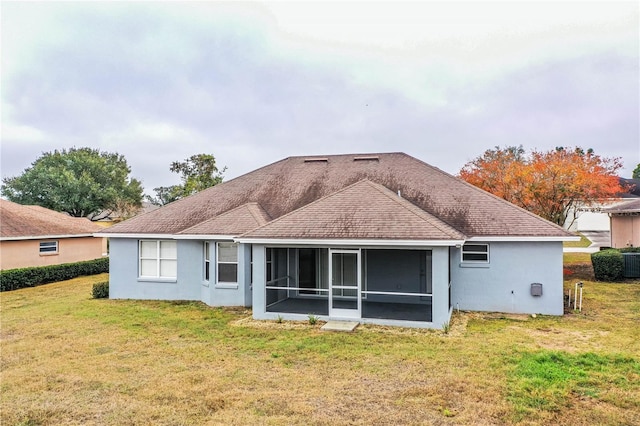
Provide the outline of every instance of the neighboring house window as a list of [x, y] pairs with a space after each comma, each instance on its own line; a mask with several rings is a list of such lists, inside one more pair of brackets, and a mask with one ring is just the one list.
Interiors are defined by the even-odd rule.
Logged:
[[217, 244], [217, 282], [222, 283], [237, 283], [238, 261], [238, 243], [221, 243], [223, 242]]
[[39, 253], [42, 254], [46, 255], [51, 254], [57, 254], [58, 252], [58, 241], [48, 241], [44, 242], [40, 242], [39, 247]]
[[176, 241], [164, 240], [157, 241], [153, 240], [141, 240], [139, 253], [140, 261], [139, 269], [140, 273], [140, 277], [151, 278], [177, 278], [177, 245]]
[[209, 282], [210, 278], [210, 247], [209, 242], [204, 242], [203, 246], [204, 248], [204, 280]]
[[464, 262], [489, 263], [489, 244], [464, 244], [462, 247], [462, 261]]

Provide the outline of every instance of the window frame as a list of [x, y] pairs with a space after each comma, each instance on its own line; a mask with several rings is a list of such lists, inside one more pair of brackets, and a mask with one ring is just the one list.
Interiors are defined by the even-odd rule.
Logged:
[[211, 266], [210, 245], [209, 241], [204, 241], [203, 244], [203, 281], [209, 284], [211, 273]]
[[[40, 241], [39, 244], [39, 255], [43, 256], [54, 255], [58, 255], [59, 253], [59, 241], [57, 240], [50, 240], [46, 241]], [[43, 252], [43, 248], [47, 248], [48, 247], [52, 247], [55, 249], [53, 250], [44, 250]], [[49, 244], [53, 244], [53, 246], [45, 246]], [[42, 246], [45, 245], [44, 247]]]
[[[460, 251], [461, 255], [461, 263], [470, 264], [490, 264], [490, 245], [487, 243], [478, 243], [472, 242], [474, 243], [463, 244]], [[465, 254], [472, 255], [486, 255], [486, 260], [470, 259], [465, 259]], [[485, 246], [485, 251], [471, 250], [465, 251], [465, 246]]]
[[[140, 239], [138, 245], [138, 278], [142, 280], [148, 280], [175, 281], [177, 280], [177, 271], [178, 267], [177, 262], [177, 240], [154, 240]], [[142, 275], [142, 260], [156, 260], [156, 275]], [[161, 275], [161, 267], [163, 259], [165, 261], [175, 261], [175, 276]], [[145, 242], [150, 242], [155, 243], [156, 249], [155, 257], [142, 257], [142, 244]], [[165, 257], [161, 257], [161, 247], [162, 243], [171, 243], [175, 245], [175, 258]]]
[[[237, 288], [238, 284], [239, 260], [239, 243], [231, 241], [225, 241], [221, 242], [216, 242], [216, 273], [215, 278], [216, 286], [221, 287], [230, 287]], [[235, 281], [220, 281], [220, 264], [225, 265], [236, 265]], [[226, 261], [220, 261], [220, 245], [227, 245], [234, 246], [236, 255], [234, 262]]]

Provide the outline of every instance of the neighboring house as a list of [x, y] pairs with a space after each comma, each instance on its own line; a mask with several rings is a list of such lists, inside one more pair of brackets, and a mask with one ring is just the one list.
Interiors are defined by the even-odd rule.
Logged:
[[634, 247], [640, 247], [640, 198], [628, 200], [604, 211], [610, 216], [611, 236], [611, 247], [615, 248]]
[[212, 306], [252, 306], [254, 319], [306, 319], [309, 314], [325, 319], [348, 319], [369, 323], [438, 328], [448, 321], [453, 309], [563, 315], [562, 241], [578, 239], [564, 229], [404, 153], [290, 157], [111, 227], [99, 235], [110, 237], [110, 298], [200, 300]]
[[38, 206], [17, 204], [0, 198], [0, 269], [4, 270], [9, 269], [50, 265], [75, 262], [95, 259], [106, 255], [106, 240], [102, 238], [97, 238], [92, 235], [103, 228], [84, 218], [77, 218]]
[[590, 204], [591, 205], [579, 205], [570, 212], [569, 218], [565, 226], [568, 230], [576, 232], [589, 231], [611, 231], [609, 215], [606, 210], [622, 204], [630, 198], [636, 198], [640, 197], [640, 180], [636, 179], [631, 179], [619, 178], [620, 185], [624, 188], [628, 188], [630, 192], [617, 193], [617, 197]]

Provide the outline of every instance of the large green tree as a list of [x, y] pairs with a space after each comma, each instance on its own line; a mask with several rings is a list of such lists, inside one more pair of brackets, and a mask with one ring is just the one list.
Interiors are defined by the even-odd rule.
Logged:
[[633, 170], [632, 174], [632, 178], [635, 179], [640, 179], [640, 164], [638, 164], [636, 168]]
[[170, 169], [172, 172], [181, 174], [181, 185], [163, 186], [154, 188], [155, 197], [147, 196], [147, 200], [156, 205], [164, 205], [177, 200], [196, 193], [223, 182], [223, 174], [226, 170], [226, 166], [219, 170], [217, 167], [215, 157], [209, 154], [195, 154], [181, 162], [177, 161], [171, 163]]
[[124, 157], [116, 153], [110, 153], [88, 148], [73, 148], [45, 153], [31, 164], [20, 176], [3, 178], [2, 194], [10, 200], [22, 204], [32, 204], [67, 213], [76, 217], [87, 217], [93, 220], [99, 220], [113, 213], [128, 215], [141, 207], [143, 189], [139, 180], [128, 177], [131, 171]]

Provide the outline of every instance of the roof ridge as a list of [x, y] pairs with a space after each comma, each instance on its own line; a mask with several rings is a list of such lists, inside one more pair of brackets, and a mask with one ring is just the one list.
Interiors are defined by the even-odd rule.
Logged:
[[398, 151], [393, 152], [365, 152], [355, 153], [333, 154], [316, 154], [310, 155], [292, 156], [288, 157], [283, 160], [311, 158], [318, 157], [326, 158], [337, 157], [362, 156], [386, 155], [390, 155], [397, 154], [407, 155], [406, 153]]
[[411, 213], [435, 227], [440, 231], [444, 233], [449, 233], [453, 231], [466, 238], [466, 235], [459, 230], [441, 220], [412, 203], [407, 199], [401, 197], [401, 195], [396, 196], [393, 191], [383, 185], [365, 179], [374, 188], [391, 200]]

